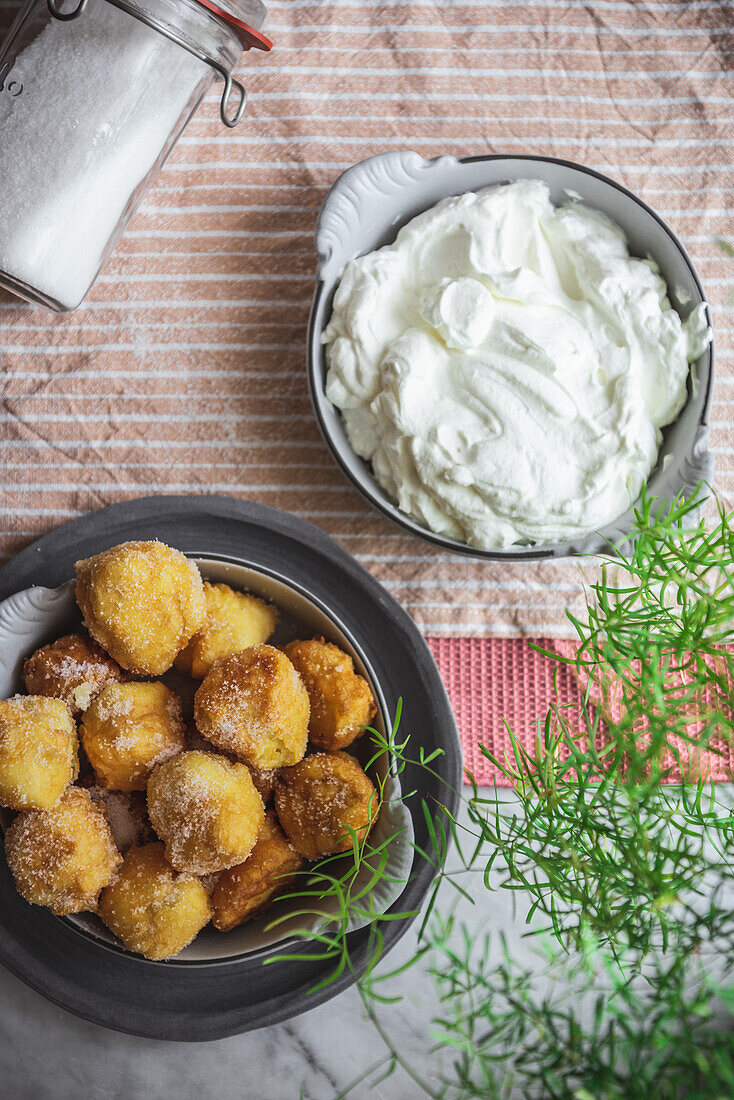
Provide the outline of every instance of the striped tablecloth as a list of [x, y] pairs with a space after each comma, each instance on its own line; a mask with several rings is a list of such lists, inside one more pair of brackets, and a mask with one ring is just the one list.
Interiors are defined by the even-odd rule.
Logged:
[[[717, 246], [716, 237], [731, 238], [734, 117], [734, 9], [728, 0], [513, 0], [388, 3], [377, 0], [270, 0], [267, 30], [277, 45], [271, 56], [248, 54], [242, 68], [252, 98], [247, 119], [234, 133], [222, 130], [214, 91], [184, 135], [83, 308], [60, 318], [0, 296], [0, 549], [6, 557], [51, 527], [107, 503], [153, 492], [222, 492], [290, 510], [326, 529], [382, 581], [428, 634], [456, 706], [470, 759], [478, 736], [497, 748], [503, 741], [502, 715], [521, 732], [543, 706], [551, 681], [518, 638], [566, 634], [565, 609], [581, 601], [579, 564], [492, 565], [459, 558], [421, 544], [376, 515], [344, 479], [320, 438], [307, 397], [304, 344], [314, 265], [311, 236], [323, 195], [341, 170], [372, 153], [409, 146], [424, 155], [520, 152], [555, 155], [583, 162], [623, 182], [656, 209], [681, 236], [701, 274], [714, 314], [718, 360], [711, 441], [717, 460], [716, 486], [728, 500], [734, 488], [734, 314], [727, 302], [734, 285], [734, 262]], [[0, 0], [0, 18], [7, 22], [11, 6]]]

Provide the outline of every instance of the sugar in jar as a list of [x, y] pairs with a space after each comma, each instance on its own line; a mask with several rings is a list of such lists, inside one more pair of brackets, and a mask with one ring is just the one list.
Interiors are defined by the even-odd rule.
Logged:
[[230, 75], [244, 48], [270, 49], [271, 44], [261, 32], [266, 10], [259, 0], [228, 0], [227, 10], [208, 0], [72, 0], [73, 9], [57, 7], [57, 0], [28, 0], [0, 49], [0, 286], [59, 312], [73, 309], [81, 303], [125, 225], [197, 107], [217, 77], [224, 83], [220, 111], [222, 122], [231, 127], [239, 121], [245, 104], [245, 89]]

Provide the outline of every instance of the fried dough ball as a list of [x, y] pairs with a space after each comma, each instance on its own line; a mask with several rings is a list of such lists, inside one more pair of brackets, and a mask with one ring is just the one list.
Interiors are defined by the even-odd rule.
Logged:
[[268, 906], [276, 896], [289, 886], [303, 865], [303, 860], [289, 842], [279, 824], [273, 810], [266, 814], [264, 823], [253, 850], [245, 862], [222, 872], [212, 894], [213, 924], [219, 931], [227, 931], [249, 920]]
[[285, 654], [269, 645], [257, 645], [233, 655], [214, 666], [197, 691], [195, 698], [195, 721], [200, 733], [219, 748], [232, 753], [254, 767], [265, 770], [294, 764], [304, 756], [307, 743], [309, 708], [308, 694], [298, 674]]
[[80, 728], [81, 742], [102, 787], [122, 791], [145, 790], [149, 774], [153, 768], [183, 751], [185, 744], [185, 724], [182, 717], [180, 699], [161, 682], [131, 682], [107, 685], [84, 716]]
[[315, 747], [329, 751], [344, 749], [364, 733], [364, 729], [376, 712], [375, 702], [366, 680], [355, 672], [352, 658], [335, 645], [319, 638], [306, 641], [295, 641], [286, 646], [284, 650], [304, 682], [310, 701], [309, 739]]
[[315, 860], [327, 855], [348, 850], [353, 846], [348, 826], [355, 830], [360, 841], [369, 831], [378, 814], [378, 798], [375, 788], [356, 760], [346, 752], [313, 754], [295, 765], [282, 770], [276, 781], [275, 806], [282, 827], [293, 847], [308, 860]]
[[[278, 770], [274, 768], [264, 770], [248, 766], [253, 782], [265, 805], [272, 799]], [[186, 734], [186, 750], [199, 750], [204, 752], [211, 753], [213, 748], [212, 743], [201, 736], [194, 724], [190, 723], [187, 727]], [[220, 754], [226, 756], [234, 762], [238, 762], [236, 757], [229, 753], [224, 753], [219, 749]]]
[[121, 544], [76, 564], [77, 579], [76, 597], [89, 633], [123, 668], [137, 675], [160, 675], [172, 666], [175, 657], [202, 625], [205, 613], [203, 583], [196, 565], [178, 551], [156, 541], [141, 542]]
[[154, 842], [141, 847], [134, 847], [129, 850], [115, 879], [102, 893], [97, 912], [104, 923], [128, 948], [152, 960], [162, 960], [176, 955], [193, 940], [210, 919], [209, 896], [203, 885], [192, 875], [175, 871], [165, 859], [163, 843]]
[[236, 591], [225, 584], [204, 582], [206, 616], [203, 625], [173, 663], [176, 670], [195, 679], [203, 679], [216, 662], [251, 646], [266, 642], [274, 630], [279, 615], [274, 608], [253, 595]]
[[96, 909], [99, 893], [110, 881], [121, 860], [104, 811], [94, 803], [87, 790], [70, 786], [60, 801], [52, 809], [43, 811], [34, 810], [21, 812], [10, 826], [5, 837], [6, 856], [19, 893], [31, 904], [47, 906], [56, 916]]
[[16, 696], [0, 703], [0, 805], [16, 810], [30, 809], [47, 810], [56, 804], [66, 788], [78, 774], [78, 744], [76, 726], [67, 705], [60, 700], [43, 696]]
[[83, 634], [69, 634], [37, 650], [24, 662], [23, 671], [26, 690], [30, 695], [47, 696], [64, 701], [74, 717], [84, 712], [107, 683], [122, 681], [125, 677], [119, 665], [110, 657], [89, 637]]
[[148, 812], [154, 828], [166, 845], [165, 856], [176, 869], [197, 874], [206, 874], [234, 866], [246, 859], [255, 844], [264, 819], [264, 808], [247, 766], [218, 755], [194, 750], [184, 753], [155, 770], [148, 781]]

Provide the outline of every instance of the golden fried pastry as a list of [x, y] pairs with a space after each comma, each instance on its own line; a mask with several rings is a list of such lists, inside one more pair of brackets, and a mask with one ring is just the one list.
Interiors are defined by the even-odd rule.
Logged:
[[[278, 769], [259, 769], [248, 765], [253, 782], [265, 805], [272, 799]], [[186, 734], [186, 750], [198, 750], [211, 753], [213, 749], [212, 743], [201, 736], [194, 724], [190, 723], [187, 727]], [[224, 752], [220, 749], [218, 753], [227, 757], [233, 761], [238, 762], [233, 754]]]
[[243, 863], [222, 872], [212, 894], [213, 925], [220, 931], [227, 931], [247, 921], [267, 907], [275, 897], [289, 886], [303, 865], [303, 859], [290, 844], [282, 830], [273, 811], [269, 811], [252, 852]]
[[146, 789], [148, 777], [153, 768], [181, 752], [185, 746], [185, 726], [178, 697], [161, 682], [130, 682], [106, 686], [85, 714], [80, 727], [81, 742], [101, 785], [109, 789], [129, 791]]
[[186, 752], [157, 768], [148, 781], [148, 812], [154, 828], [166, 845], [165, 856], [176, 869], [202, 875], [231, 867], [242, 862], [251, 853], [264, 819], [264, 807], [246, 764], [233, 762], [220, 755], [193, 750]]
[[34, 810], [21, 812], [8, 829], [5, 838], [6, 856], [19, 893], [31, 904], [47, 906], [56, 916], [95, 909], [100, 891], [109, 883], [121, 859], [114, 842], [104, 811], [92, 801], [88, 792], [76, 787], [70, 787], [53, 809], [42, 811]]
[[315, 747], [328, 751], [344, 749], [363, 733], [376, 711], [374, 699], [366, 680], [355, 672], [352, 658], [333, 644], [319, 638], [306, 641], [295, 641], [286, 646], [284, 651], [293, 664], [306, 686], [310, 702], [309, 739]]
[[277, 611], [264, 601], [252, 595], [236, 591], [225, 584], [204, 582], [204, 593], [206, 608], [206, 617], [202, 626], [174, 662], [176, 670], [195, 679], [203, 679], [216, 662], [251, 646], [266, 642], [274, 630], [277, 620]]
[[368, 833], [378, 814], [378, 796], [373, 784], [353, 757], [345, 752], [313, 754], [292, 767], [283, 769], [276, 780], [275, 807], [282, 827], [293, 847], [308, 860], [315, 860], [327, 855], [348, 850], [353, 846], [348, 828], [354, 829], [359, 841]]
[[124, 543], [76, 564], [77, 579], [76, 597], [89, 633], [123, 668], [138, 675], [160, 675], [172, 666], [175, 657], [202, 625], [205, 614], [203, 584], [196, 565], [180, 552], [156, 541]]
[[78, 771], [78, 745], [76, 727], [68, 707], [60, 700], [43, 696], [17, 696], [0, 702], [0, 805], [16, 810], [30, 809], [47, 810], [55, 805]]
[[209, 896], [203, 885], [192, 875], [175, 871], [165, 859], [163, 844], [155, 842], [129, 850], [112, 884], [103, 891], [99, 901], [98, 914], [107, 927], [130, 949], [152, 960], [162, 960], [176, 955], [193, 940], [210, 919]]
[[85, 634], [69, 634], [37, 650], [24, 662], [23, 671], [26, 690], [31, 695], [46, 696], [59, 699], [66, 703], [74, 717], [82, 714], [107, 683], [122, 681], [125, 677], [119, 665], [103, 651], [101, 647]]
[[254, 767], [265, 770], [295, 763], [304, 756], [307, 743], [309, 700], [303, 683], [285, 654], [269, 645], [257, 645], [229, 657], [215, 665], [203, 681], [195, 696], [195, 720], [200, 733], [219, 748], [232, 753]]

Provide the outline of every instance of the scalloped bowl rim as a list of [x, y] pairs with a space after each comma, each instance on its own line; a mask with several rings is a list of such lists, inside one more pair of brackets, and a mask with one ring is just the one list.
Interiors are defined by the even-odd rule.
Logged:
[[[584, 165], [555, 157], [491, 154], [461, 158], [442, 156], [427, 160], [411, 150], [400, 150], [367, 158], [339, 175], [322, 205], [314, 238], [319, 261], [309, 323], [307, 355], [311, 400], [322, 435], [345, 475], [374, 508], [412, 535], [454, 553], [485, 560], [525, 561], [602, 553], [626, 540], [633, 526], [636, 503], [605, 528], [569, 540], [500, 549], [481, 549], [431, 530], [397, 507], [378, 483], [368, 464], [356, 455], [347, 438], [340, 414], [326, 398], [324, 384], [326, 370], [322, 334], [330, 316], [332, 298], [347, 261], [391, 242], [401, 226], [442, 199], [513, 179], [566, 176], [566, 183], [550, 186], [555, 195], [580, 195], [582, 201], [600, 210], [616, 202], [624, 207], [630, 218], [613, 216], [627, 233], [633, 253], [635, 234], [652, 234], [665, 244], [670, 263], [661, 262], [662, 252], [647, 252], [660, 266], [676, 309], [703, 304], [711, 327], [710, 309], [694, 265], [676, 234], [643, 200], [621, 184]], [[708, 448], [708, 417], [714, 378], [714, 340], [692, 367], [688, 398], [677, 420], [666, 429], [657, 462], [646, 484], [663, 501], [711, 480], [712, 461]], [[591, 201], [578, 188], [605, 196], [605, 202]], [[677, 284], [664, 273], [674, 260], [677, 267]], [[673, 443], [686, 429], [687, 437], [679, 449]], [[636, 233], [629, 230], [633, 215], [638, 219]]]

